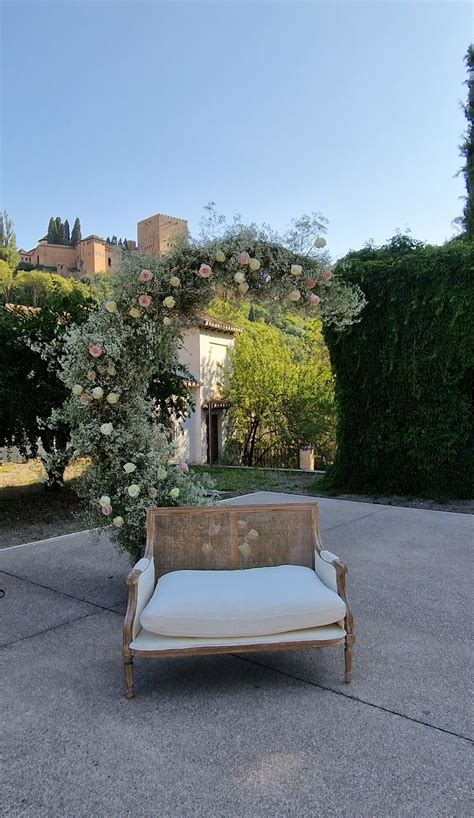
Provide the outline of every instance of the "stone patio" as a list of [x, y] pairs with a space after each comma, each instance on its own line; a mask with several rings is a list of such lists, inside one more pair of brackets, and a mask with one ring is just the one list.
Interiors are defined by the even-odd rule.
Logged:
[[[474, 517], [467, 515], [319, 498], [323, 543], [349, 564], [348, 585], [356, 626], [353, 685], [344, 686], [342, 649], [218, 656], [135, 662], [136, 699], [128, 702], [122, 693], [121, 629], [126, 600], [124, 580], [130, 562], [110, 544], [107, 532], [73, 534], [0, 551], [2, 667], [3, 815], [42, 818], [97, 816], [163, 818], [237, 816], [322, 816], [393, 818], [397, 816], [471, 816], [473, 809], [469, 802], [471, 709], [469, 703], [472, 559]], [[250, 496], [252, 502], [309, 499], [262, 492]], [[249, 502], [248, 496], [231, 502]]]

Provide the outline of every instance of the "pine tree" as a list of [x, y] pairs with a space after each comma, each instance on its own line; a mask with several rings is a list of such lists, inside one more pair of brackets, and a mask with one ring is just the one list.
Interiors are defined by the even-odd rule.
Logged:
[[70, 242], [72, 246], [74, 246], [81, 241], [82, 236], [81, 235], [81, 227], [79, 218], [76, 218], [74, 222], [73, 228], [71, 234], [71, 240]]
[[256, 320], [255, 313], [253, 305], [251, 305], [250, 308], [248, 315], [248, 320], [252, 322], [255, 322]]
[[107, 244], [110, 244], [110, 238], [111, 237], [107, 236], [106, 241]]
[[70, 229], [68, 220], [66, 219], [64, 223], [64, 239], [63, 243], [66, 245], [70, 245]]
[[470, 45], [467, 52], [465, 59], [468, 70], [468, 78], [466, 81], [468, 88], [468, 98], [464, 110], [468, 125], [466, 135], [463, 143], [461, 146], [461, 152], [465, 159], [465, 164], [463, 168], [467, 193], [466, 201], [461, 221], [467, 236], [470, 241], [474, 240], [474, 45]]
[[115, 246], [117, 245], [117, 236], [115, 235], [112, 236], [111, 244]]

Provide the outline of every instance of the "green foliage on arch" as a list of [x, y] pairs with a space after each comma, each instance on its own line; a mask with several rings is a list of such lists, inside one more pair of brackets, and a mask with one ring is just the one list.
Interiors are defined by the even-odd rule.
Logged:
[[474, 244], [455, 241], [439, 247], [425, 246], [406, 237], [397, 236], [386, 246], [379, 248], [368, 247], [358, 252], [351, 252], [336, 265], [336, 273], [348, 283], [360, 286], [368, 302], [361, 321], [340, 335], [328, 327], [325, 332], [336, 380], [336, 397], [339, 413], [336, 459], [325, 480], [326, 488], [349, 492], [391, 493], [436, 498], [449, 497], [464, 498], [473, 496], [474, 439], [473, 433], [474, 365]]

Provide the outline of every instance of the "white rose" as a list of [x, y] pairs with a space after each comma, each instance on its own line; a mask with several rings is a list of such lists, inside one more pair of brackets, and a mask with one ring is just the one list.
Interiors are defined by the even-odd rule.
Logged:
[[114, 365], [109, 365], [106, 370], [108, 375], [114, 377], [117, 373], [116, 369]]
[[83, 391], [83, 387], [81, 385], [77, 384], [76, 384], [72, 387], [72, 391], [74, 395], [79, 396], [81, 395]]
[[131, 462], [127, 462], [123, 467], [124, 471], [128, 474], [132, 473], [136, 470], [136, 466], [135, 464]]
[[164, 480], [167, 476], [167, 472], [165, 468], [161, 466], [157, 469], [156, 475], [156, 479], [160, 480]]
[[101, 507], [110, 506], [111, 504], [111, 498], [107, 495], [103, 495], [99, 500], [99, 504]]
[[319, 249], [320, 249], [326, 246], [327, 241], [323, 238], [317, 238], [314, 243], [314, 246]]
[[179, 488], [175, 487], [170, 490], [169, 495], [171, 498], [175, 499], [179, 496], [180, 492]]
[[113, 313], [117, 311], [117, 304], [115, 301], [111, 300], [105, 302], [105, 308], [109, 313]]
[[258, 271], [260, 268], [261, 264], [259, 260], [255, 258], [252, 258], [250, 262], [249, 266], [252, 271]]
[[138, 308], [134, 307], [132, 307], [129, 311], [129, 315], [134, 318], [139, 318], [140, 316], [140, 311]]
[[297, 264], [292, 264], [291, 267], [290, 272], [292, 276], [299, 277], [302, 273], [302, 266]]
[[100, 400], [103, 396], [104, 393], [102, 388], [100, 386], [93, 388], [92, 394], [93, 398], [97, 400]]
[[100, 431], [102, 435], [107, 436], [111, 435], [113, 428], [112, 423], [105, 423], [100, 426]]
[[245, 274], [242, 272], [237, 272], [234, 276], [234, 280], [237, 284], [241, 284], [245, 282]]
[[245, 282], [238, 285], [238, 287], [239, 291], [244, 294], [248, 291], [249, 287], [248, 283]]
[[112, 392], [107, 395], [106, 399], [109, 404], [114, 405], [118, 402], [119, 398], [119, 397], [118, 393], [117, 393]]
[[179, 278], [175, 276], [174, 276], [170, 278], [170, 284], [171, 286], [176, 288], [180, 286], [181, 283]]
[[112, 522], [115, 527], [120, 528], [123, 526], [124, 522], [123, 518], [121, 516], [117, 516], [115, 517], [114, 517]]
[[128, 493], [131, 498], [135, 498], [139, 495], [140, 491], [140, 486], [137, 484], [131, 484], [128, 488]]
[[165, 326], [169, 326], [172, 324], [172, 320], [168, 317], [166, 315], [163, 319], [163, 323]]
[[295, 302], [299, 301], [301, 297], [301, 293], [297, 290], [296, 289], [291, 291], [288, 295], [289, 300]]
[[226, 257], [222, 250], [217, 250], [215, 255], [216, 261], [221, 263], [225, 262], [226, 258]]
[[169, 296], [164, 299], [162, 303], [166, 308], [171, 309], [175, 306], [176, 302], [174, 298], [171, 296]]

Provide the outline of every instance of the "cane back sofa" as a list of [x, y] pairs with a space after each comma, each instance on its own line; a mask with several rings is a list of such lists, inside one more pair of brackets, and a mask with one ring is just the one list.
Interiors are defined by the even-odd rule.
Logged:
[[317, 503], [310, 502], [281, 505], [224, 505], [201, 508], [157, 508], [148, 510], [146, 551], [127, 577], [128, 602], [123, 631], [123, 654], [126, 696], [134, 697], [133, 674], [133, 657], [154, 658], [207, 654], [277, 650], [344, 645], [345, 681], [350, 683], [352, 675], [352, 646], [355, 640], [353, 620], [347, 597], [345, 583], [347, 568], [335, 555], [322, 549]]

